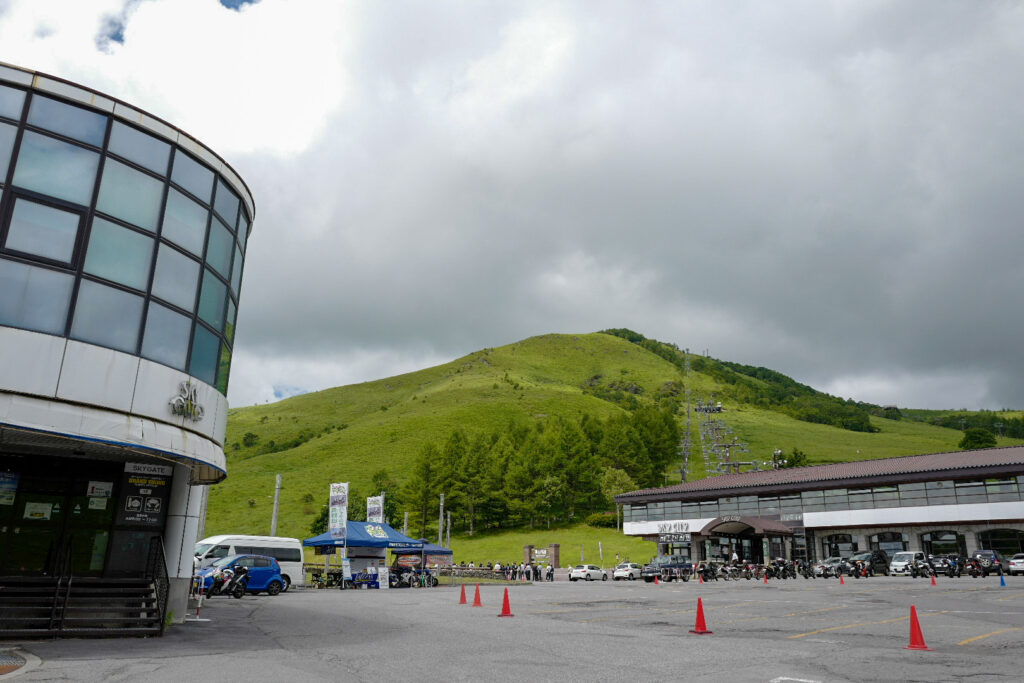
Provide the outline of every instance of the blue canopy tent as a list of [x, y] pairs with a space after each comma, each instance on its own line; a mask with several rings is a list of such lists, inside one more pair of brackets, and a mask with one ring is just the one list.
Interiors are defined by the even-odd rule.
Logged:
[[419, 552], [423, 546], [423, 542], [412, 539], [400, 533], [385, 523], [373, 523], [353, 521], [347, 521], [347, 539], [334, 539], [329, 531], [323, 534], [310, 538], [304, 539], [303, 545], [307, 547], [359, 547], [382, 548], [412, 548], [414, 552]]

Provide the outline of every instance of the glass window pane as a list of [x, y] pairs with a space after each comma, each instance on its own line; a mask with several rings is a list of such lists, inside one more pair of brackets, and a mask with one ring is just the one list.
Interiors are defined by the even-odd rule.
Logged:
[[79, 286], [70, 336], [76, 339], [130, 353], [135, 353], [136, 349], [143, 305], [143, 297], [87, 280], [82, 280]]
[[102, 146], [105, 135], [107, 116], [34, 94], [29, 108], [28, 123], [98, 147]]
[[214, 176], [212, 171], [190, 157], [179, 149], [175, 154], [172, 176], [171, 180], [204, 202], [209, 204], [212, 192]]
[[191, 319], [152, 301], [149, 307], [141, 353], [145, 357], [183, 371], [185, 371], [191, 327]]
[[10, 249], [32, 254], [66, 263], [71, 263], [79, 228], [80, 218], [79, 214], [40, 204], [20, 198], [16, 200], [5, 246]]
[[156, 232], [162, 200], [164, 183], [115, 160], [107, 158], [105, 165], [96, 209], [153, 232]]
[[170, 151], [170, 145], [165, 142], [115, 120], [112, 126], [108, 149], [116, 154], [157, 173], [163, 176], [167, 175]]
[[192, 313], [195, 309], [195, 301], [199, 278], [200, 264], [166, 245], [160, 245], [152, 287], [153, 294]]
[[25, 131], [19, 151], [13, 184], [57, 198], [83, 205], [91, 203], [99, 157], [95, 152], [33, 132]]
[[74, 279], [71, 275], [0, 259], [0, 324], [34, 330], [51, 334], [62, 335], [64, 331]]
[[198, 313], [203, 320], [219, 331], [223, 330], [225, 311], [226, 285], [209, 271], [205, 269], [204, 273]]
[[227, 392], [231, 358], [231, 351], [225, 344], [221, 349], [219, 364], [217, 383], [217, 390], [226, 395]]
[[161, 233], [163, 237], [172, 241], [198, 256], [202, 256], [206, 233], [208, 210], [185, 195], [172, 188], [169, 191], [164, 214], [164, 221]]
[[233, 344], [235, 329], [235, 323], [237, 310], [235, 305], [229, 298], [228, 303], [228, 307], [227, 318], [225, 326], [225, 335], [229, 344]]
[[233, 266], [231, 281], [232, 289], [237, 299], [240, 290], [240, 286], [242, 273], [242, 255], [240, 250], [236, 246], [235, 253], [235, 258]]
[[16, 132], [15, 126], [3, 123], [0, 123], [0, 184], [5, 183], [11, 154], [15, 140]]
[[214, 207], [215, 212], [222, 217], [232, 230], [235, 230], [239, 204], [239, 198], [220, 177], [217, 181], [217, 188]]
[[0, 86], [0, 115], [14, 119], [20, 119], [21, 117], [25, 95], [25, 91], [7, 87]]
[[220, 220], [214, 220], [211, 224], [206, 253], [206, 263], [213, 268], [226, 279], [231, 276], [231, 261], [233, 242], [232, 236]]
[[120, 226], [96, 216], [93, 221], [84, 268], [85, 272], [141, 290], [146, 290], [148, 283], [153, 251], [153, 239], [137, 232]]
[[202, 326], [196, 324], [193, 336], [193, 343], [189, 371], [192, 376], [210, 385], [214, 385], [219, 361], [219, 341], [218, 337]]
[[250, 223], [244, 211], [240, 214], [239, 224], [238, 237], [241, 248], [244, 250], [246, 245], [249, 228]]

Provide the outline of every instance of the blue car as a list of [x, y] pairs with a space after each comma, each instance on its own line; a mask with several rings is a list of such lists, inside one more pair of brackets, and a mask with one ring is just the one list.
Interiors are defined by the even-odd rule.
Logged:
[[284, 584], [280, 566], [275, 558], [261, 555], [230, 555], [219, 559], [210, 566], [199, 571], [198, 575], [202, 577], [204, 591], [209, 589], [213, 581], [213, 575], [218, 571], [224, 569], [234, 570], [238, 567], [246, 567], [248, 571], [247, 592], [254, 594], [265, 591], [269, 595], [277, 595], [282, 591]]

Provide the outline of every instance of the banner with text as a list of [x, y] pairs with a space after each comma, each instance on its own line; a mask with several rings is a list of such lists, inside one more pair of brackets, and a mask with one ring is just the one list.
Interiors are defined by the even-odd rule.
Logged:
[[367, 514], [366, 521], [370, 523], [384, 523], [383, 513], [384, 501], [384, 494], [367, 498]]
[[347, 534], [347, 527], [348, 513], [347, 515], [349, 483], [333, 483], [330, 485], [329, 524], [329, 531], [333, 539], [340, 540], [345, 539]]

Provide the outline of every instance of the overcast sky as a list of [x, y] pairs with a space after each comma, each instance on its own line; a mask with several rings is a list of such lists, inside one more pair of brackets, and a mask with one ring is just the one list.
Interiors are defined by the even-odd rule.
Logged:
[[936, 408], [1024, 407], [1023, 320], [1017, 299], [1024, 288], [1024, 4], [1013, 2], [640, 2], [532, 2], [264, 0], [254, 4], [211, 0], [0, 0], [0, 61], [68, 78], [130, 102], [185, 129], [223, 156], [250, 185], [258, 208], [244, 276], [229, 399], [234, 406], [411, 371], [538, 334], [624, 327], [722, 359], [770, 367], [832, 394], [879, 403]]

